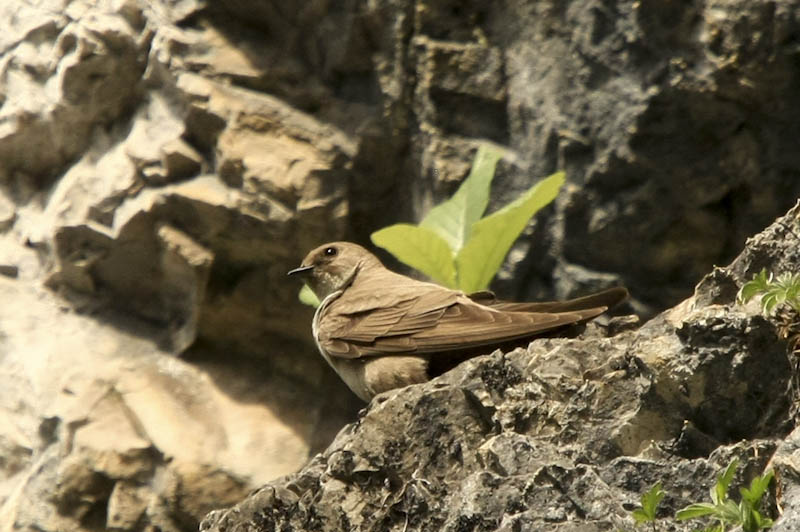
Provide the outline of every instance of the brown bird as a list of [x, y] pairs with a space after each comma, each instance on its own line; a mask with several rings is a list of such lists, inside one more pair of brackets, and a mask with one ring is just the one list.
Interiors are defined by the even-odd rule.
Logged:
[[347, 242], [335, 242], [323, 245], [311, 251], [299, 267], [287, 273], [302, 278], [321, 301], [312, 321], [313, 336], [322, 355], [354, 393], [365, 402], [384, 391], [426, 381], [472, 356], [489, 353], [496, 348], [524, 345], [535, 337], [549, 335], [575, 324], [591, 320], [627, 298], [627, 290], [621, 287], [609, 289], [586, 297], [560, 302], [520, 303], [499, 301], [488, 290], [469, 295], [431, 283], [419, 281], [388, 270], [375, 256], [361, 246]]

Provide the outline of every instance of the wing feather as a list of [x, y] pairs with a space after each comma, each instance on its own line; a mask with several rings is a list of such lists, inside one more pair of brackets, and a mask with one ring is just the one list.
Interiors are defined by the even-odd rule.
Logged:
[[614, 287], [590, 295], [569, 300], [540, 302], [513, 302], [498, 300], [493, 292], [487, 291], [482, 291], [469, 294], [470, 299], [480, 304], [500, 310], [519, 312], [569, 312], [589, 309], [604, 306], [610, 309], [623, 302], [629, 297], [628, 291], [623, 287]]
[[416, 354], [431, 354], [472, 348], [533, 336], [557, 328], [589, 319], [602, 313], [607, 308], [601, 307], [566, 313], [539, 313], [502, 311], [478, 304], [458, 292], [440, 288], [439, 293], [422, 294], [417, 300], [403, 302], [396, 307], [378, 308], [358, 314], [336, 315], [335, 305], [330, 309], [319, 339], [324, 349], [333, 357], [354, 358], [392, 353]]

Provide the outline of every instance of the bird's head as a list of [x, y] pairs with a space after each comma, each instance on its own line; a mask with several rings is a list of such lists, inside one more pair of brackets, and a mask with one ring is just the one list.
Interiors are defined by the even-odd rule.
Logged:
[[367, 250], [359, 245], [347, 242], [335, 242], [322, 245], [309, 252], [299, 267], [290, 271], [287, 275], [301, 277], [321, 301], [330, 294], [344, 288], [352, 283], [359, 271], [366, 267], [375, 266], [381, 267], [379, 260]]

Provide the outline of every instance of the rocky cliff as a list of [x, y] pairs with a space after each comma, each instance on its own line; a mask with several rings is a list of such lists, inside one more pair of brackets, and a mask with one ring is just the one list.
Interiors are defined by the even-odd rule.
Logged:
[[[744, 485], [768, 467], [776, 472], [777, 496], [768, 512], [779, 520], [773, 530], [796, 530], [800, 526], [797, 442], [800, 430], [794, 429], [797, 400], [796, 371], [800, 338], [788, 343], [774, 323], [764, 318], [758, 304], [743, 306], [735, 303], [736, 287], [763, 267], [783, 271], [800, 271], [800, 203], [785, 216], [751, 241], [741, 255], [727, 268], [717, 268], [700, 282], [693, 296], [633, 331], [631, 320], [616, 318], [606, 327], [593, 326], [578, 339], [543, 339], [510, 353], [498, 352], [469, 361], [432, 382], [378, 395], [355, 423], [344, 428], [331, 445], [297, 473], [267, 484], [231, 509], [212, 512], [200, 527], [205, 532], [260, 532], [277, 530], [576, 531], [633, 530], [631, 510], [639, 504], [639, 496], [659, 481], [667, 494], [659, 510], [659, 530], [698, 530], [697, 524], [675, 522], [674, 512], [694, 502], [708, 501], [708, 490], [733, 458], [742, 463], [734, 487]], [[794, 313], [794, 328], [800, 327], [800, 316]]]
[[[563, 167], [569, 182], [555, 204], [537, 217], [513, 249], [493, 288], [508, 299], [567, 297], [620, 282], [634, 293], [631, 309], [651, 321], [643, 333], [625, 332], [592, 351], [603, 336], [530, 348], [548, 353], [496, 355], [447, 375], [444, 388], [405, 390], [404, 400], [374, 404], [351, 430], [356, 436], [390, 413], [417, 432], [375, 448], [330, 454], [351, 445], [343, 434], [297, 478], [315, 479], [337, 454], [334, 478], [346, 485], [335, 497], [353, 497], [352, 478], [388, 478], [387, 499], [373, 518], [400, 528], [416, 514], [409, 505], [426, 504], [431, 515], [458, 520], [473, 491], [423, 494], [440, 479], [475, 483], [493, 458], [448, 447], [514, 446], [513, 416], [520, 416], [519, 443], [537, 432], [589, 424], [601, 432], [601, 415], [575, 402], [575, 418], [537, 415], [589, 391], [620, 424], [598, 440], [610, 449], [562, 449], [557, 438], [542, 446], [540, 461], [497, 467], [524, 472], [548, 461], [577, 479], [625, 472], [595, 460], [639, 460], [641, 443], [703, 433], [698, 460], [738, 438], [764, 438], [755, 470], [788, 431], [783, 348], [772, 340], [770, 324], [750, 310], [716, 307], [756, 266], [732, 273], [719, 302], [708, 294], [690, 317], [684, 303], [672, 321], [659, 312], [684, 300], [713, 265], [729, 263], [751, 236], [788, 210], [800, 193], [800, 47], [799, 2], [645, 1], [378, 2], [308, 3], [177, 0], [10, 0], [0, 3], [0, 304], [0, 530], [194, 530], [207, 511], [241, 501], [251, 489], [301, 469], [362, 407], [316, 355], [309, 333], [311, 310], [297, 303], [296, 286], [284, 278], [308, 249], [326, 240], [348, 239], [367, 244], [370, 232], [392, 222], [417, 220], [464, 179], [477, 145], [488, 140], [509, 149], [495, 180], [493, 203], [504, 204], [542, 176]], [[696, 372], [677, 365], [701, 342], [722, 342], [708, 361], [716, 373], [687, 380], [699, 389], [646, 391], [662, 381], [646, 372]], [[764, 342], [775, 404], [761, 396], [748, 407], [737, 396], [757, 390], [725, 371], [728, 352], [742, 372], [754, 372], [753, 341]], [[735, 409], [692, 415], [718, 378]], [[665, 341], [663, 365], [624, 349], [660, 337]], [[442, 449], [429, 470], [403, 454], [421, 443]], [[445, 399], [454, 405], [426, 427], [411, 414]], [[652, 405], [638, 415], [624, 409], [665, 393], [672, 412]], [[603, 379], [622, 382], [631, 404], [601, 390]], [[616, 377], [578, 378], [603, 359]], [[282, 502], [315, 490], [306, 486], [276, 495]], [[718, 326], [731, 332], [724, 341], [703, 331]], [[366, 466], [384, 473], [352, 476]], [[503, 407], [502, 394], [523, 394]], [[403, 415], [393, 409], [422, 403]], [[297, 523], [299, 513], [275, 518]]]

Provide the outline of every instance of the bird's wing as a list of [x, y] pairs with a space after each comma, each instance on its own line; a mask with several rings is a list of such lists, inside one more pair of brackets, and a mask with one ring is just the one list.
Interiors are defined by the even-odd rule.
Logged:
[[377, 354], [376, 349], [372, 349], [381, 338], [408, 336], [435, 326], [447, 309], [463, 296], [458, 292], [433, 285], [420, 285], [408, 291], [401, 290], [393, 297], [387, 297], [386, 292], [379, 289], [372, 291], [364, 291], [362, 286], [357, 290], [350, 291], [336, 300], [322, 313], [318, 339], [324, 348], [332, 355], [348, 358], [355, 358], [369, 354]]
[[390, 306], [372, 308], [366, 311], [350, 312], [349, 297], [342, 296], [341, 301], [334, 301], [323, 317], [318, 340], [327, 353], [334, 357], [351, 358], [395, 353], [402, 354], [428, 354], [466, 349], [529, 337], [557, 328], [591, 319], [605, 311], [605, 306], [560, 313], [540, 312], [515, 312], [494, 309], [475, 302], [461, 293], [432, 285], [428, 285], [413, 297], [401, 300]]
[[536, 302], [510, 302], [497, 299], [494, 293], [490, 291], [482, 291], [469, 294], [469, 298], [476, 302], [496, 309], [517, 312], [571, 312], [589, 309], [603, 306], [609, 309], [627, 300], [629, 296], [628, 291], [623, 287], [614, 287], [583, 297], [560, 301]]

